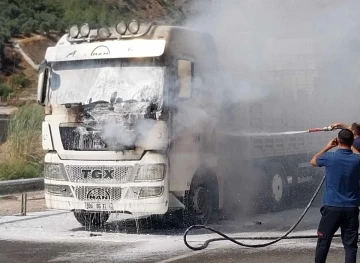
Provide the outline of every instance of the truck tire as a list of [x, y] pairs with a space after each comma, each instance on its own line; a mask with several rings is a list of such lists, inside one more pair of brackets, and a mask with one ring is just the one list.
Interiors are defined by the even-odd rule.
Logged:
[[184, 227], [187, 227], [194, 224], [203, 224], [201, 225], [207, 224], [212, 216], [214, 208], [214, 204], [213, 199], [214, 194], [213, 188], [210, 181], [206, 181], [191, 185], [190, 190], [185, 194], [184, 201], [185, 209], [181, 211], [182, 213], [182, 223]]
[[74, 215], [77, 221], [83, 226], [88, 226], [92, 227], [93, 226], [100, 226], [104, 225], [109, 218], [110, 217], [110, 213], [106, 212], [96, 212], [78, 211], [74, 211]]
[[266, 173], [267, 175], [267, 182], [266, 186], [267, 198], [267, 205], [268, 209], [273, 212], [283, 210], [286, 205], [289, 197], [288, 184], [285, 174], [284, 169], [282, 165], [270, 165], [267, 169]]

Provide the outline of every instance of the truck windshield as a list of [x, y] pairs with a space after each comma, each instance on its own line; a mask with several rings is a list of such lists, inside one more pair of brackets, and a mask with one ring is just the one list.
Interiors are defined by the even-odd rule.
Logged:
[[115, 103], [128, 101], [135, 102], [150, 102], [156, 104], [159, 108], [162, 103], [165, 69], [156, 59], [113, 59], [111, 60], [98, 60], [82, 61], [60, 62], [53, 64], [50, 81], [49, 98], [51, 104], [66, 104], [77, 103], [86, 104], [99, 102], [110, 103], [111, 101]]

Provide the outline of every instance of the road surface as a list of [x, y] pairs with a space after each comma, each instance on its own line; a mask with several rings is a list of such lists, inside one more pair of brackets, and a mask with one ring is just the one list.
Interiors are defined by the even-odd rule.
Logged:
[[26, 54], [20, 46], [18, 41], [16, 39], [13, 44], [13, 47], [16, 48], [25, 60], [33, 69], [37, 71], [39, 66], [40, 65], [35, 64], [33, 60]]
[[[222, 242], [212, 243], [205, 251], [195, 252], [188, 249], [183, 242], [183, 230], [175, 228], [170, 225], [166, 227], [151, 223], [145, 228], [132, 219], [121, 214], [113, 214], [107, 224], [101, 229], [86, 229], [78, 223], [70, 212], [52, 211], [30, 212], [27, 217], [15, 216], [0, 216], [0, 262], [12, 263], [71, 262], [81, 263], [104, 262], [146, 262], [163, 263], [174, 262], [178, 263], [189, 262], [229, 262], [274, 262], [278, 263], [287, 262], [313, 262], [314, 251], [316, 240], [307, 239], [295, 240], [284, 240], [270, 247], [259, 249], [252, 249], [236, 246], [228, 242]], [[259, 236], [278, 236], [287, 230], [298, 218], [310, 197], [297, 195], [295, 204], [285, 211], [249, 216], [239, 216], [235, 219], [219, 221], [214, 227], [233, 236], [250, 237]], [[319, 201], [316, 207], [311, 208], [294, 233], [294, 235], [314, 235], [320, 218], [319, 209]], [[335, 239], [328, 262], [342, 262], [344, 255], [340, 239]], [[196, 232], [189, 237], [190, 244], [197, 245], [210, 238], [214, 239], [215, 235], [202, 232]], [[263, 241], [251, 241], [252, 245]]]
[[[0, 241], [0, 256], [1, 262], [12, 263], [22, 262], [27, 263], [58, 262], [75, 262], [79, 263], [92, 262], [147, 262], [164, 263], [168, 262], [179, 263], [187, 263], [192, 262], [197, 263], [201, 262], [214, 263], [248, 263], [252, 262], [283, 263], [296, 263], [313, 262], [314, 256], [314, 248], [304, 249], [288, 249], [284, 248], [280, 250], [275, 249], [271, 250], [249, 250], [234, 248], [230, 248], [223, 250], [212, 249], [201, 252], [186, 253], [182, 255], [171, 257], [167, 257], [163, 255], [144, 255], [143, 258], [131, 260], [123, 261], [121, 255], [121, 251], [129, 248], [130, 244], [100, 244], [82, 243], [78, 244], [62, 243], [57, 244], [53, 243], [38, 243], [6, 241]], [[344, 254], [343, 249], [339, 248], [338, 244], [330, 250], [327, 263], [344, 262]]]
[[[123, 215], [112, 215], [110, 222], [104, 228], [86, 230], [76, 221], [71, 213], [54, 211], [30, 213], [27, 217], [15, 216], [6, 216], [0, 217], [0, 262], [27, 262], [31, 263], [50, 262], [150, 262], [158, 263], [175, 262], [262, 262], [287, 262], [289, 257], [295, 262], [311, 262], [314, 252], [315, 240], [286, 240], [267, 248], [261, 249], [252, 249], [237, 247], [227, 242], [220, 242], [211, 244], [208, 249], [200, 252], [193, 252], [184, 246], [182, 235], [182, 230], [169, 227], [164, 229], [159, 227], [142, 229], [138, 229], [135, 220], [123, 221]], [[243, 218], [232, 221], [223, 221], [213, 227], [235, 236], [275, 236], [280, 234], [293, 223], [301, 212], [301, 209], [292, 209], [283, 212], [260, 215], [250, 218]], [[297, 230], [296, 235], [302, 235], [315, 234], [319, 217], [318, 208], [312, 208]], [[196, 233], [189, 237], [189, 241], [195, 245], [215, 236], [207, 233]], [[334, 262], [338, 262], [343, 256], [340, 243], [337, 239], [333, 247], [340, 248], [333, 253]], [[251, 241], [251, 243], [258, 243], [258, 241]]]

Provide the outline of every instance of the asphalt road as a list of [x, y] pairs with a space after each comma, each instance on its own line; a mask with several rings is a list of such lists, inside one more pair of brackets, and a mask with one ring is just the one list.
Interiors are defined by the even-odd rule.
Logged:
[[[75, 263], [124, 262], [144, 262], [163, 263], [204, 262], [208, 263], [217, 262], [274, 262], [278, 263], [287, 262], [313, 262], [316, 240], [288, 240], [282, 241], [270, 247], [261, 249], [250, 249], [236, 246], [226, 242], [212, 243], [207, 250], [192, 253], [183, 243], [183, 230], [170, 227], [165, 228], [161, 226], [146, 228], [139, 227], [136, 221], [124, 218], [121, 214], [113, 214], [103, 229], [85, 229], [74, 218], [72, 213], [56, 211], [46, 211], [41, 212], [31, 213], [24, 217], [18, 216], [0, 216], [0, 263], [77, 262]], [[286, 231], [298, 218], [310, 197], [312, 191], [302, 191], [297, 192], [292, 198], [294, 202], [285, 211], [255, 215], [249, 217], [241, 216], [231, 220], [223, 220], [212, 226], [232, 236], [250, 237], [259, 236], [278, 236]], [[315, 235], [320, 216], [318, 199], [315, 205], [296, 229], [295, 235]], [[328, 262], [342, 262], [344, 256], [341, 243], [337, 238], [334, 242]], [[194, 246], [216, 236], [203, 232], [197, 232], [189, 236], [189, 240]], [[250, 241], [255, 244], [263, 241]]]
[[[275, 250], [271, 251], [262, 251], [240, 252], [235, 250], [228, 250], [230, 251], [220, 252], [204, 253], [190, 257], [191, 258], [182, 259], [172, 262], [177, 263], [193, 262], [220, 263], [244, 263], [257, 262], [261, 263], [265, 262], [270, 263], [297, 263], [314, 262], [314, 249], [295, 249], [291, 250], [283, 249], [280, 251]], [[344, 253], [342, 249], [337, 248], [330, 251], [328, 258], [327, 263], [336, 263], [344, 261]]]
[[[113, 260], [110, 255], [115, 255], [129, 245], [123, 244], [107, 245], [109, 244], [91, 244], [87, 243], [81, 244], [51, 243], [42, 243], [20, 242], [8, 241], [0, 240], [0, 262], [9, 263], [35, 263], [56, 262], [71, 263], [75, 262], [79, 263], [102, 262], [140, 262], [144, 262], [165, 263], [169, 262], [178, 263], [198, 262], [215, 263], [242, 263], [257, 262], [280, 263], [290, 262], [294, 263], [313, 262], [314, 256], [314, 249], [303, 249], [299, 248], [275, 250], [253, 249], [244, 250], [235, 248], [206, 250], [200, 253], [188, 253], [170, 258], [168, 258], [164, 255], [160, 256], [153, 255], [149, 256], [145, 256], [141, 259], [122, 261], [120, 256], [114, 256]], [[342, 248], [332, 248], [329, 254], [327, 262], [344, 262], [344, 253]]]

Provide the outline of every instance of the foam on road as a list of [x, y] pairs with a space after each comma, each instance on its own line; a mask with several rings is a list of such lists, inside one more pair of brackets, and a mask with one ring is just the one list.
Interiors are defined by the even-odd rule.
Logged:
[[[126, 262], [148, 258], [153, 262], [171, 262], [192, 256], [202, 252], [193, 252], [185, 247], [181, 230], [172, 230], [150, 229], [146, 230], [140, 229], [140, 235], [134, 224], [127, 227], [120, 222], [129, 217], [113, 214], [103, 230], [86, 231], [76, 220], [71, 212], [47, 211], [46, 212], [30, 213], [27, 217], [15, 216], [6, 216], [0, 217], [0, 239], [6, 240], [50, 243], [54, 242], [60, 244], [73, 242], [77, 244], [82, 243], [89, 245], [96, 244], [119, 248], [108, 254], [109, 259], [119, 258], [119, 262]], [[294, 222], [301, 213], [301, 208], [277, 213], [255, 216], [251, 221], [239, 220], [228, 222], [222, 222], [214, 227], [232, 236], [244, 237], [267, 236], [279, 236]], [[293, 235], [316, 235], [316, 229], [320, 216], [317, 208], [313, 207]], [[316, 240], [285, 240], [263, 250], [280, 250], [284, 248], [313, 248]], [[246, 254], [259, 249], [240, 248], [226, 241], [209, 244], [211, 245], [203, 253], [214, 253], [228, 249], [242, 249]], [[189, 241], [194, 245], [202, 244], [205, 240], [219, 236], [203, 232], [198, 232], [189, 236]], [[77, 253], [69, 253], [60, 257], [65, 260], [74, 260]], [[266, 241], [243, 241], [249, 244], [263, 243]], [[252, 222], [261, 220], [261, 224], [253, 224]]]

